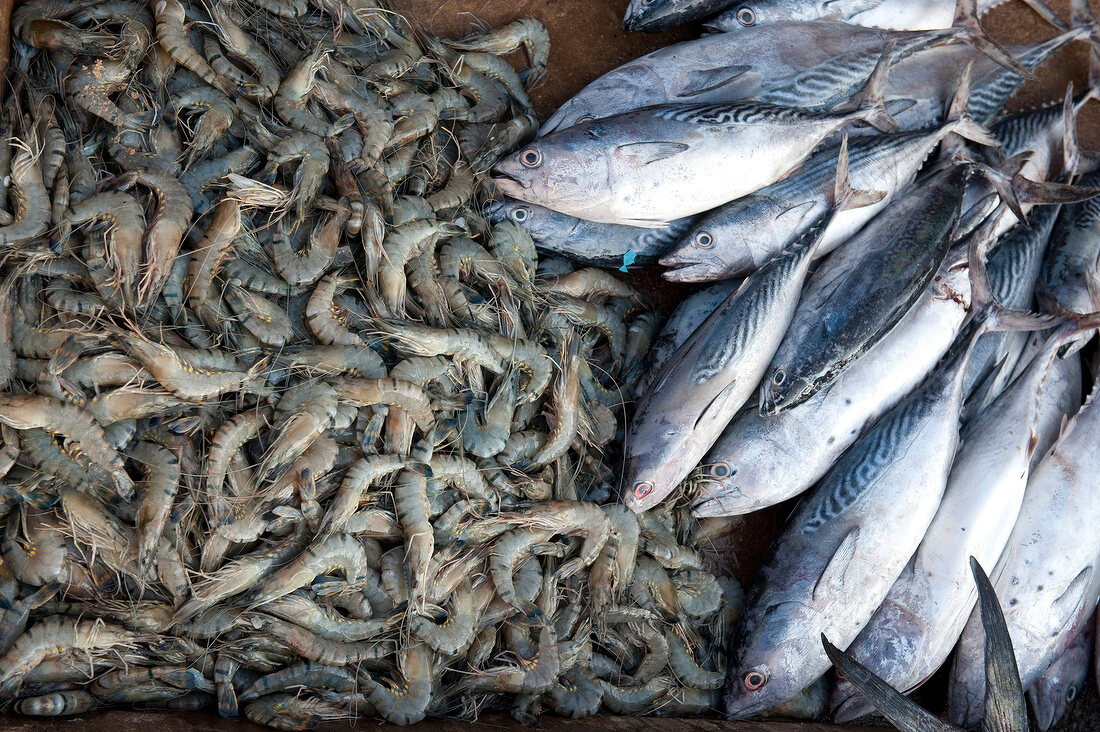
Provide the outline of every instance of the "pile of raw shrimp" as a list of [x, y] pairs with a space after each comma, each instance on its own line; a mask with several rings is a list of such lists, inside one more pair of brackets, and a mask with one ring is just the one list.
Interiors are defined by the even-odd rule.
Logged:
[[[699, 547], [730, 528], [721, 518], [703, 526], [677, 507], [639, 517], [613, 501], [623, 409], [660, 319], [649, 300], [606, 273], [538, 259], [530, 236], [513, 222], [490, 225], [479, 211], [490, 195], [484, 172], [536, 129], [527, 90], [544, 75], [550, 43], [544, 27], [528, 19], [457, 42], [434, 38], [375, 0], [275, 0], [203, 4], [30, 0], [17, 8], [0, 143], [0, 171], [10, 208], [0, 212], [0, 531], [0, 710], [62, 716], [112, 704], [175, 709], [206, 708], [284, 729], [306, 729], [322, 721], [375, 716], [403, 725], [430, 716], [468, 717], [499, 708], [534, 723], [544, 707], [572, 717], [595, 713], [700, 713], [715, 706], [724, 675], [720, 650], [738, 611], [740, 589], [705, 572]], [[522, 47], [525, 72], [501, 58]]]

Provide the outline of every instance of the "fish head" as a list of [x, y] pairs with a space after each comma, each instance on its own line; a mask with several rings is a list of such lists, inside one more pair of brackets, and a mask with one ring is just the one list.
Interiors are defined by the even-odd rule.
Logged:
[[813, 395], [815, 388], [815, 381], [810, 377], [797, 374], [789, 368], [780, 367], [769, 370], [762, 383], [760, 395], [760, 414], [775, 414], [798, 405]]
[[714, 213], [707, 216], [685, 233], [674, 249], [662, 257], [660, 264], [673, 269], [664, 273], [666, 279], [685, 282], [706, 281], [727, 278], [758, 269], [784, 249], [810, 223], [821, 208], [812, 201], [793, 201], [788, 197], [779, 195], [753, 194], [727, 204]]
[[1088, 647], [1073, 647], [1061, 655], [1044, 674], [1028, 688], [1027, 692], [1040, 730], [1046, 731], [1058, 723], [1075, 700], [1082, 688], [1086, 678], [1090, 657]]
[[681, 446], [692, 430], [683, 426], [659, 420], [659, 424], [642, 425], [640, 430], [633, 424], [624, 469], [621, 497], [623, 504], [638, 514], [658, 506], [675, 489], [694, 466], [694, 461], [689, 464]]
[[747, 514], [759, 508], [752, 496], [743, 491], [738, 476], [740, 470], [735, 461], [735, 456], [723, 455], [721, 460], [709, 460], [699, 466], [691, 477], [693, 503], [692, 510], [697, 517], [724, 516]]
[[814, 643], [814, 632], [804, 632], [807, 627], [816, 627], [820, 621], [815, 610], [799, 602], [782, 602], [744, 619], [735, 645], [736, 657], [731, 665], [724, 698], [724, 707], [727, 717], [732, 720], [748, 719], [781, 705], [793, 699], [829, 669], [830, 662], [821, 648], [820, 640]]
[[493, 170], [493, 181], [503, 193], [519, 200], [544, 206], [555, 211], [575, 215], [603, 207], [605, 192], [601, 197], [601, 189], [607, 191], [610, 168], [606, 147], [595, 136], [587, 134], [590, 125], [586, 124], [564, 130], [544, 138], [537, 139], [522, 149], [499, 162]]
[[492, 224], [508, 221], [518, 225], [527, 231], [536, 242], [565, 238], [576, 224], [576, 220], [538, 205], [513, 198], [505, 198], [500, 201], [493, 201], [485, 211]]

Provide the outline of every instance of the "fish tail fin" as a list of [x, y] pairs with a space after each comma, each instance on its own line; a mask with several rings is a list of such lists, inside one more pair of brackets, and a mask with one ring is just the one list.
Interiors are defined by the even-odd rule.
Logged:
[[835, 210], [858, 208], [873, 204], [882, 200], [887, 194], [882, 191], [860, 190], [851, 188], [849, 175], [850, 167], [850, 162], [848, 150], [848, 136], [845, 134], [840, 147], [833, 196], [833, 206]]
[[1028, 729], [1028, 714], [1023, 690], [1011, 639], [1002, 609], [994, 589], [985, 572], [974, 557], [970, 557], [970, 566], [978, 589], [980, 614], [985, 634], [985, 653], [986, 687], [984, 729]]
[[889, 72], [897, 42], [891, 41], [886, 46], [875, 67], [861, 91], [847, 103], [838, 107], [834, 111], [851, 111], [851, 119], [864, 121], [881, 132], [897, 132], [901, 127], [887, 109], [884, 100]]
[[841, 651], [830, 643], [823, 633], [821, 639], [826, 653], [838, 672], [850, 681], [875, 707], [888, 720], [900, 730], [904, 732], [953, 732], [954, 728], [944, 723], [892, 687], [849, 655], [847, 651]]
[[969, 62], [961, 76], [954, 95], [949, 106], [946, 119], [948, 123], [949, 132], [962, 138], [981, 145], [991, 147], [998, 146], [999, 143], [989, 130], [975, 121], [969, 114], [969, 105], [971, 90], [973, 64]]
[[1086, 33], [1094, 48], [1096, 43], [1100, 43], [1100, 27], [1090, 5], [1088, 0], [1070, 0], [1070, 29]]
[[986, 33], [980, 22], [977, 6], [977, 0], [958, 0], [954, 22], [954, 26], [961, 29], [960, 38], [964, 41], [1002, 66], [1011, 70], [1027, 79], [1034, 78], [1034, 73], [1025, 67], [1010, 54], [1005, 48]]

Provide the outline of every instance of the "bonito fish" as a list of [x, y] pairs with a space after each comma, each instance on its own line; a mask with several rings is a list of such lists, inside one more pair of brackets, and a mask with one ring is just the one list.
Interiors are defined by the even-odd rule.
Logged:
[[966, 166], [947, 166], [925, 176], [889, 206], [843, 248], [824, 261], [811, 278], [788, 331], [768, 370], [761, 388], [761, 411], [774, 414], [802, 403], [829, 384], [855, 360], [888, 333], [908, 311], [933, 278], [955, 235], [969, 171]]
[[889, 130], [893, 122], [878, 103], [889, 62], [889, 54], [883, 56], [867, 84], [857, 108], [846, 112], [817, 112], [758, 103], [669, 105], [654, 107], [581, 124], [538, 139], [496, 165], [494, 182], [505, 194], [574, 216], [604, 223], [651, 227], [703, 212], [781, 180], [804, 162], [820, 143], [843, 129], [852, 121], [864, 120]]

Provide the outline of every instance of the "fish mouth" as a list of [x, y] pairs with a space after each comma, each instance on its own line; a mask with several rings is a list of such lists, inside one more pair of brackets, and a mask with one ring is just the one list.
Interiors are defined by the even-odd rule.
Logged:
[[667, 257], [659, 260], [659, 264], [668, 268], [661, 274], [667, 280], [673, 282], [703, 282], [715, 280], [715, 272], [705, 264], [697, 262], [678, 261]]
[[492, 180], [506, 192], [509, 188], [525, 190], [530, 188], [531, 184], [516, 177], [499, 168], [494, 168]]
[[495, 224], [503, 222], [507, 217], [503, 203], [499, 201], [491, 201], [484, 207], [484, 215], [488, 218], [491, 223]]
[[860, 694], [854, 693], [842, 701], [836, 708], [834, 712], [833, 719], [834, 723], [839, 724], [849, 724], [859, 719], [867, 716], [876, 712], [875, 707], [864, 697]]

